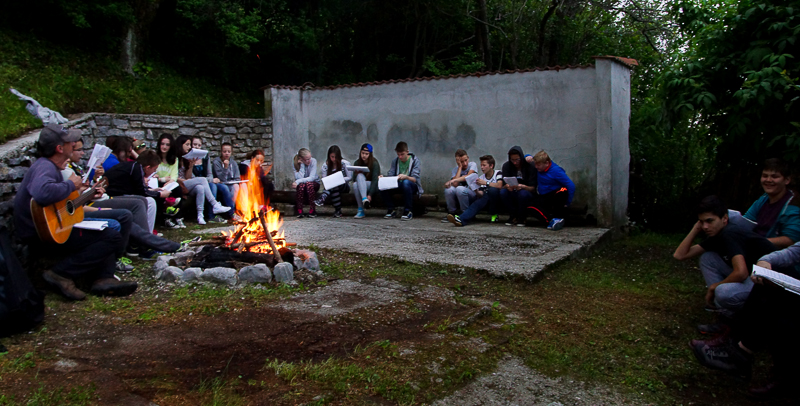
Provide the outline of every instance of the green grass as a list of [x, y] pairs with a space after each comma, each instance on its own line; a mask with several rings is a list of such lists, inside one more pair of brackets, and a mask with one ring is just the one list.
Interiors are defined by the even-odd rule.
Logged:
[[233, 117], [264, 117], [262, 95], [257, 88], [242, 94], [215, 86], [205, 80], [181, 76], [167, 66], [152, 63], [153, 70], [145, 76], [134, 78], [122, 72], [116, 57], [86, 51], [76, 47], [70, 48], [29, 37], [28, 35], [0, 29], [0, 142], [19, 135], [33, 128], [41, 127], [41, 121], [32, 117], [25, 109], [25, 103], [9, 92], [7, 88], [12, 87], [37, 100], [44, 106], [59, 112], [63, 115], [90, 112], [160, 114], [167, 115]]
[[93, 385], [87, 388], [83, 387], [74, 387], [68, 390], [62, 387], [51, 390], [46, 389], [43, 385], [40, 386], [23, 400], [18, 401], [12, 396], [7, 396], [0, 393], [0, 406], [85, 406], [95, 404], [95, 389]]

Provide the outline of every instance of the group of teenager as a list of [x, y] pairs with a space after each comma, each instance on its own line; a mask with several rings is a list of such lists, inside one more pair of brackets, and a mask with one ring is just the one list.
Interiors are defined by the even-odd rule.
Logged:
[[[792, 393], [791, 387], [800, 374], [797, 367], [800, 356], [794, 349], [794, 340], [800, 333], [800, 321], [785, 313], [800, 308], [800, 296], [751, 273], [754, 264], [800, 280], [800, 212], [794, 193], [789, 188], [791, 180], [789, 167], [779, 159], [770, 159], [765, 162], [760, 179], [764, 193], [742, 216], [738, 211], [729, 210], [721, 199], [715, 196], [708, 196], [701, 201], [696, 211], [698, 220], [676, 250], [673, 256], [680, 260], [699, 257], [699, 267], [706, 284], [705, 309], [719, 315], [716, 323], [697, 326], [700, 334], [706, 337], [689, 343], [698, 361], [706, 367], [725, 371], [739, 377], [750, 378], [752, 371], [754, 352], [765, 350], [772, 354], [773, 364], [771, 379], [764, 385], [749, 387], [748, 392], [753, 398], [768, 398]], [[705, 237], [699, 244], [694, 242], [701, 234]]]
[[[126, 257], [139, 257], [148, 261], [161, 254], [180, 250], [181, 244], [164, 238], [156, 229], [158, 219], [167, 228], [185, 227], [183, 217], [188, 202], [193, 200], [199, 224], [206, 224], [206, 219], [224, 221], [235, 218], [235, 196], [247, 187], [247, 182], [261, 182], [265, 202], [274, 189], [263, 168], [264, 154], [260, 149], [250, 152], [248, 161], [240, 164], [233, 159], [231, 144], [223, 142], [219, 157], [212, 160], [207, 156], [196, 159], [184, 158], [193, 149], [202, 148], [202, 139], [183, 136], [174, 139], [169, 133], [160, 136], [155, 150], [147, 149], [147, 144], [127, 137], [108, 137], [106, 144], [112, 152], [97, 168], [85, 168], [80, 165], [84, 155], [81, 132], [52, 124], [42, 129], [36, 146], [39, 157], [25, 174], [14, 201], [16, 235], [33, 250], [62, 258], [51, 268], [43, 272], [43, 278], [70, 299], [83, 300], [87, 294], [75, 284], [76, 280], [88, 280], [91, 293], [102, 295], [128, 295], [137, 289], [136, 282], [123, 282], [114, 274], [133, 270]], [[63, 202], [76, 191], [93, 196], [83, 207], [84, 217], [88, 220], [106, 221], [107, 227], [101, 230], [73, 228], [64, 244], [49, 243], [35, 226], [31, 209], [31, 200], [50, 211], [55, 203]]]
[[[508, 150], [508, 161], [504, 163], [501, 170], [495, 170], [496, 160], [490, 155], [481, 156], [478, 163], [471, 161], [464, 148], [455, 151], [455, 165], [443, 187], [448, 213], [441, 221], [461, 227], [470, 224], [481, 210], [487, 208], [492, 222], [498, 222], [500, 208], [504, 206], [510, 217], [504, 224], [511, 226], [524, 226], [529, 214], [546, 223], [549, 230], [563, 229], [565, 216], [574, 196], [575, 186], [563, 169], [554, 162], [544, 150], [532, 155], [525, 155], [518, 145]], [[330, 201], [334, 208], [334, 217], [341, 217], [342, 195], [352, 190], [357, 206], [356, 220], [364, 218], [374, 198], [379, 195], [387, 210], [384, 218], [413, 219], [413, 199], [423, 194], [421, 160], [410, 151], [406, 142], [398, 142], [395, 148], [396, 155], [385, 176], [397, 178], [397, 186], [380, 189], [381, 165], [373, 154], [373, 146], [367, 143], [363, 144], [358, 153], [358, 159], [352, 163], [342, 157], [341, 149], [336, 145], [329, 147], [325, 162], [318, 172], [317, 161], [307, 148], [300, 149], [294, 158], [294, 181], [292, 186], [296, 191], [296, 217], [317, 217], [316, 208]], [[318, 195], [322, 177], [330, 176], [341, 171], [345, 182]], [[394, 194], [402, 195], [403, 209], [401, 213], [395, 208]]]

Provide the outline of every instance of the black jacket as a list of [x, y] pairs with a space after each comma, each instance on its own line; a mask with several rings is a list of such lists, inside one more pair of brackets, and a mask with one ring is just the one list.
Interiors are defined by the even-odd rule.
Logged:
[[520, 146], [514, 146], [509, 151], [509, 160], [502, 165], [502, 173], [504, 178], [517, 176], [517, 169], [514, 164], [510, 160], [510, 155], [517, 154], [520, 156], [521, 162], [522, 179], [520, 183], [523, 185], [537, 187], [537, 172], [534, 165], [526, 161], [525, 156]]
[[112, 196], [135, 195], [157, 197], [160, 193], [149, 190], [144, 183], [144, 171], [140, 164], [136, 162], [124, 162], [114, 166], [104, 173], [109, 183], [106, 189], [107, 195]]

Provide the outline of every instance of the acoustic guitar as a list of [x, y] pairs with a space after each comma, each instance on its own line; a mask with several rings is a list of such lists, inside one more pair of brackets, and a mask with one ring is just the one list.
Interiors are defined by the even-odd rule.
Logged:
[[92, 199], [98, 188], [107, 186], [107, 180], [101, 177], [95, 185], [82, 193], [76, 190], [71, 193], [67, 198], [59, 202], [46, 206], [41, 206], [33, 199], [31, 199], [30, 206], [32, 216], [36, 230], [41, 241], [62, 244], [67, 241], [75, 224], [84, 220], [84, 205]]

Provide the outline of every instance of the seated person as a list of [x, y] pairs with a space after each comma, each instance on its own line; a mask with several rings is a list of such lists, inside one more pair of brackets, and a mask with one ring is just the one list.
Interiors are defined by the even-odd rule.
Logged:
[[112, 153], [103, 163], [103, 169], [106, 171], [115, 165], [121, 162], [126, 162], [133, 151], [133, 146], [131, 138], [122, 136], [112, 136], [107, 138], [107, 147], [111, 149]]
[[[221, 184], [221, 180], [213, 175], [213, 168], [211, 162], [210, 154], [207, 154], [205, 158], [194, 160], [194, 165], [192, 171], [194, 177], [205, 177], [208, 183], [210, 189], [215, 198], [224, 206], [233, 208], [233, 199], [229, 189], [223, 184]], [[217, 218], [213, 213], [210, 205], [206, 205], [204, 215], [208, 221], [223, 222], [227, 222], [226, 218], [232, 218], [235, 210], [229, 210], [228, 212], [220, 214], [221, 218]], [[203, 149], [202, 139], [198, 137], [192, 137], [192, 149]]]
[[409, 152], [407, 143], [401, 141], [397, 143], [395, 150], [397, 157], [392, 162], [386, 177], [398, 176], [398, 185], [397, 189], [380, 190], [381, 196], [388, 208], [387, 213], [383, 218], [393, 218], [397, 217], [395, 213], [395, 205], [391, 195], [398, 191], [403, 195], [404, 203], [403, 214], [400, 220], [411, 220], [413, 217], [412, 209], [414, 196], [422, 195], [423, 191], [420, 181], [421, 165], [420, 161], [414, 154]]
[[373, 155], [373, 148], [371, 144], [366, 143], [361, 146], [359, 153], [359, 159], [355, 161], [354, 166], [366, 167], [370, 171], [366, 172], [356, 172], [353, 176], [353, 191], [358, 207], [357, 213], [353, 218], [360, 219], [365, 217], [365, 209], [371, 208], [371, 202], [375, 194], [378, 193], [378, 183], [381, 171], [379, 161]]
[[744, 216], [748, 220], [756, 223], [753, 231], [767, 238], [778, 248], [785, 248], [800, 240], [800, 208], [791, 204], [795, 193], [788, 189], [791, 179], [788, 165], [779, 159], [774, 158], [766, 160], [761, 175], [761, 184], [765, 193], [751, 206]]
[[[525, 156], [520, 146], [513, 146], [508, 153], [508, 161], [502, 166], [502, 173], [504, 181], [504, 186], [500, 193], [501, 200], [510, 215], [509, 219], [505, 224], [511, 226], [525, 226], [525, 210], [533, 200], [534, 193], [536, 193], [537, 179], [536, 171], [534, 166], [525, 160]], [[509, 178], [515, 178], [518, 184], [513, 186], [508, 183]]]
[[[776, 249], [771, 242], [740, 224], [729, 222], [728, 210], [724, 203], [717, 196], [708, 196], [702, 200], [697, 210], [698, 220], [676, 250], [674, 256], [678, 261], [699, 256], [705, 252], [714, 252], [718, 254], [719, 261], [700, 262], [700, 268], [708, 288], [705, 298], [709, 310], [723, 310], [726, 315], [732, 315], [741, 308], [748, 296], [753, 285], [749, 277], [752, 266], [758, 259]], [[708, 237], [699, 244], [694, 244], [694, 240], [702, 232]]]
[[[754, 352], [765, 350], [771, 352], [774, 365], [772, 369], [772, 380], [765, 385], [749, 387], [749, 395], [755, 399], [765, 400], [779, 396], [794, 394], [793, 386], [800, 376], [797, 366], [800, 359], [800, 354], [792, 350], [796, 339], [800, 333], [800, 321], [786, 315], [785, 310], [800, 308], [800, 295], [758, 277], [752, 276], [754, 285], [740, 312], [736, 316], [737, 322], [729, 333], [707, 340], [694, 340], [690, 343], [699, 362], [706, 367], [725, 371], [732, 374], [749, 378], [752, 368]], [[795, 268], [800, 264], [800, 244], [795, 244], [787, 248], [765, 255], [758, 260], [757, 265], [800, 280], [800, 274]]]
[[327, 158], [321, 169], [323, 177], [328, 176], [340, 171], [343, 173], [345, 183], [330, 190], [325, 190], [315, 202], [315, 206], [322, 206], [326, 198], [330, 195], [332, 204], [335, 210], [333, 216], [335, 218], [340, 218], [342, 214], [341, 211], [341, 195], [345, 193], [349, 193], [349, 182], [352, 177], [351, 173], [346, 168], [353, 165], [350, 162], [342, 158], [341, 149], [336, 145], [332, 145], [328, 150]]
[[271, 166], [268, 166], [266, 170], [264, 161], [265, 157], [264, 153], [261, 149], [256, 149], [250, 153], [250, 157], [244, 164], [246, 170], [241, 173], [243, 180], [249, 180], [249, 182], [241, 184], [241, 189], [240, 193], [249, 193], [250, 188], [248, 185], [256, 179], [259, 181], [262, 189], [262, 204], [268, 205], [271, 197], [275, 189], [274, 185], [267, 175]]
[[[295, 181], [290, 186], [296, 190], [296, 198], [295, 202], [296, 212], [296, 216], [299, 218], [307, 217], [312, 218], [316, 218], [316, 193], [320, 186], [320, 180], [317, 171], [317, 160], [313, 158], [309, 149], [305, 148], [301, 148], [293, 158], [294, 173]], [[304, 205], [310, 205], [308, 214], [304, 214]]]
[[[235, 208], [235, 200], [238, 195], [239, 189], [239, 183], [232, 183], [228, 184], [227, 182], [233, 182], [240, 181], [241, 177], [238, 164], [232, 157], [232, 145], [225, 141], [221, 146], [221, 155], [213, 160], [211, 164], [212, 168], [212, 177], [219, 180], [216, 184], [219, 189], [224, 188], [228, 190], [225, 193], [231, 197], [231, 207]], [[223, 204], [228, 205], [224, 200]]]
[[479, 186], [477, 192], [477, 199], [460, 215], [448, 214], [448, 220], [456, 226], [462, 226], [468, 224], [477, 214], [482, 209], [488, 204], [489, 206], [489, 213], [492, 217], [491, 222], [497, 222], [497, 204], [500, 199], [500, 190], [502, 189], [503, 183], [501, 171], [495, 169], [495, 159], [490, 155], [480, 156], [481, 172], [481, 176], [475, 181]]
[[[116, 261], [115, 253], [124, 248], [121, 235], [116, 231], [109, 228], [99, 231], [73, 229], [67, 241], [63, 244], [46, 243], [40, 240], [32, 218], [30, 202], [33, 198], [40, 206], [47, 206], [65, 200], [74, 190], [84, 190], [88, 187], [83, 184], [81, 178], [73, 174], [68, 181], [64, 181], [60, 171], [64, 169], [73, 150], [74, 144], [81, 136], [78, 130], [67, 131], [58, 125], [50, 124], [40, 132], [37, 148], [41, 156], [33, 164], [25, 175], [14, 200], [14, 214], [15, 234], [28, 245], [36, 245], [47, 252], [67, 257], [50, 269], [43, 272], [44, 280], [60, 290], [63, 295], [73, 300], [83, 300], [86, 294], [75, 286], [74, 279], [86, 277], [92, 280], [91, 293], [99, 295], [113, 295], [122, 296], [132, 294], [138, 287], [137, 282], [123, 282], [115, 279]], [[102, 195], [102, 188], [97, 195]]]
[[533, 162], [537, 172], [537, 193], [527, 211], [547, 223], [547, 229], [556, 231], [563, 228], [566, 210], [572, 202], [575, 191], [575, 186], [563, 169], [552, 161], [546, 152], [542, 150], [532, 157], [525, 159]]
[[475, 162], [470, 162], [466, 151], [462, 149], [458, 149], [455, 153], [455, 160], [457, 165], [451, 172], [451, 179], [444, 184], [444, 192], [447, 208], [448, 215], [441, 222], [448, 222], [449, 215], [455, 215], [466, 210], [476, 197], [476, 193], [467, 185], [466, 178], [469, 174], [477, 173], [478, 168]]
[[194, 160], [189, 160], [182, 158], [192, 150], [192, 141], [190, 136], [182, 135], [177, 138], [173, 147], [176, 151], [175, 155], [179, 157], [178, 160], [179, 165], [178, 174], [178, 179], [182, 186], [187, 189], [189, 197], [194, 197], [198, 224], [205, 225], [206, 223], [204, 216], [205, 203], [208, 202], [212, 207], [213, 214], [220, 214], [225, 213], [231, 210], [230, 206], [225, 206], [218, 202], [211, 191], [208, 180], [204, 177], [196, 177], [193, 173]]

